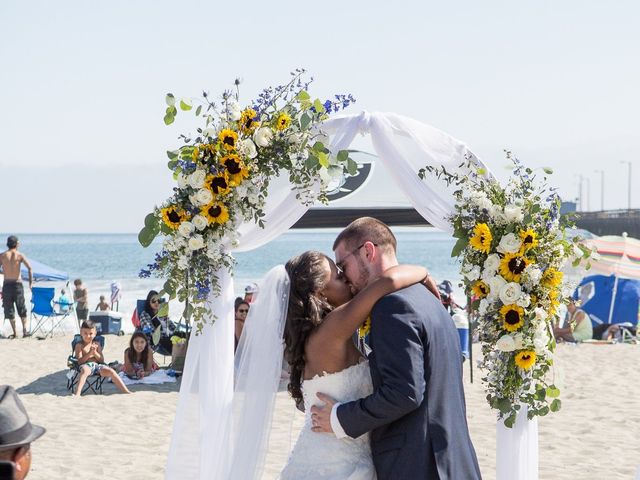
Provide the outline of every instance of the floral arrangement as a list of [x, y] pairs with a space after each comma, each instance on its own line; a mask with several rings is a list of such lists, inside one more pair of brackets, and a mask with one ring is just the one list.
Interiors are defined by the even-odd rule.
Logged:
[[559, 214], [561, 201], [555, 190], [547, 185], [547, 175], [553, 172], [545, 168], [541, 182], [535, 173], [507, 151], [507, 156], [514, 164], [513, 174], [505, 188], [470, 161], [463, 165], [470, 173], [466, 176], [451, 174], [442, 168], [425, 167], [418, 174], [423, 178], [428, 172], [455, 186], [456, 210], [450, 219], [457, 240], [451, 255], [460, 258], [465, 291], [472, 300], [471, 307], [478, 317], [477, 328], [482, 346], [483, 359], [478, 364], [486, 373], [484, 377], [488, 401], [508, 428], [513, 426], [517, 413], [523, 405], [528, 406], [528, 419], [560, 410], [560, 391], [550, 378], [555, 346], [552, 327], [558, 316], [558, 305], [568, 302], [574, 288], [563, 276], [563, 266], [570, 260], [576, 266], [589, 258], [592, 251], [578, 243], [579, 238], [568, 239], [565, 232], [571, 221]]
[[164, 120], [167, 125], [174, 122], [179, 110], [194, 112], [205, 124], [192, 136], [180, 135], [183, 144], [176, 150], [168, 151], [168, 167], [173, 173], [176, 185], [171, 196], [146, 217], [138, 239], [143, 246], [149, 246], [159, 233], [164, 237], [161, 251], [155, 255], [155, 261], [140, 272], [140, 276], [147, 277], [153, 274], [166, 278], [162, 293], [186, 303], [184, 315], [188, 322], [192, 316], [200, 332], [207, 312], [214, 318], [216, 313], [207, 311], [206, 300], [210, 294], [219, 294], [220, 289], [216, 272], [223, 267], [233, 271], [234, 260], [229, 250], [239, 243], [238, 230], [240, 223], [253, 221], [264, 227], [264, 210], [270, 179], [282, 173], [287, 175], [299, 201], [309, 204], [319, 201], [327, 203], [326, 193], [332, 181], [357, 172], [357, 165], [346, 151], [331, 152], [327, 146], [328, 140], [320, 125], [333, 113], [345, 108], [355, 101], [351, 95], [336, 95], [329, 100], [312, 99], [307, 91], [313, 79], [307, 79], [304, 69], [295, 69], [288, 83], [263, 90], [254, 101], [240, 105], [239, 80], [235, 80], [235, 91], [224, 91], [218, 103], [212, 102], [206, 91], [194, 110], [195, 101], [183, 98], [178, 103], [172, 93], [166, 96], [167, 105]]

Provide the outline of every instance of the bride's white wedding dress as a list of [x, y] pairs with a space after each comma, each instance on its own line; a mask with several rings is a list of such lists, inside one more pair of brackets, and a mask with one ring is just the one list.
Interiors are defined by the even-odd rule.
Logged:
[[341, 439], [336, 438], [334, 434], [318, 433], [312, 431], [311, 406], [321, 403], [315, 393], [322, 392], [342, 403], [362, 398], [371, 394], [373, 390], [368, 362], [364, 360], [357, 364], [335, 373], [318, 375], [302, 383], [305, 411], [305, 422], [288, 462], [280, 476], [281, 480], [303, 479], [308, 480], [374, 480], [376, 476], [372, 460], [368, 433], [355, 439], [348, 437]]

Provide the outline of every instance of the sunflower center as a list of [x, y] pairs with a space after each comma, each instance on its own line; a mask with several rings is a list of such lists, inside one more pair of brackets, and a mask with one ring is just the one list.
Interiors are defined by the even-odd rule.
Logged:
[[235, 145], [234, 138], [231, 136], [226, 136], [223, 141], [224, 144], [228, 145], [233, 147]]
[[523, 272], [526, 266], [525, 262], [520, 258], [516, 257], [516, 258], [511, 259], [508, 264], [509, 269], [512, 273], [517, 274], [519, 274]]
[[210, 182], [211, 190], [216, 194], [220, 191], [226, 189], [228, 186], [226, 180], [222, 177], [216, 177]]
[[225, 161], [225, 166], [228, 172], [233, 175], [237, 174], [241, 172], [241, 168], [239, 162], [236, 161], [232, 159], [230, 159]]
[[172, 210], [172, 211], [168, 213], [167, 218], [173, 223], [178, 223], [180, 220], [180, 216], [176, 211]]
[[531, 355], [527, 354], [525, 354], [521, 356], [521, 359], [525, 361], [527, 361], [531, 359]]
[[222, 210], [220, 206], [213, 206], [208, 209], [208, 214], [212, 217], [217, 217], [221, 214]]
[[513, 310], [510, 310], [505, 316], [505, 322], [510, 325], [515, 325], [519, 323], [520, 322], [520, 318], [518, 312]]
[[526, 244], [530, 244], [533, 243], [533, 237], [531, 235], [527, 235], [524, 240], [525, 245]]

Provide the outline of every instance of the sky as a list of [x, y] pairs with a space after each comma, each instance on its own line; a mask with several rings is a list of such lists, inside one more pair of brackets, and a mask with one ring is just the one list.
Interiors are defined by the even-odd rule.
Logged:
[[604, 209], [627, 208], [630, 161], [633, 208], [640, 208], [640, 190], [633, 191], [640, 179], [639, 91], [640, 4], [634, 1], [607, 2], [583, 0], [520, 2], [506, 1], [423, 1], [226, 2], [141, 0], [108, 2], [5, 0], [0, 5], [0, 90], [0, 231], [21, 233], [77, 233], [138, 232], [145, 215], [171, 194], [172, 183], [165, 153], [179, 146], [177, 135], [190, 132], [196, 125], [184, 115], [168, 128], [163, 122], [165, 93], [172, 92], [178, 97], [198, 97], [203, 89], [216, 96], [242, 77], [241, 100], [250, 101], [263, 87], [287, 81], [291, 69], [304, 66], [315, 78], [310, 94], [322, 98], [335, 93], [352, 93], [358, 100], [349, 111], [394, 111], [434, 126], [465, 142], [500, 178], [508, 178], [503, 149], [512, 150], [527, 166], [554, 168], [552, 180], [565, 200], [577, 199], [582, 181], [583, 209], [600, 210], [602, 170], [604, 174]]

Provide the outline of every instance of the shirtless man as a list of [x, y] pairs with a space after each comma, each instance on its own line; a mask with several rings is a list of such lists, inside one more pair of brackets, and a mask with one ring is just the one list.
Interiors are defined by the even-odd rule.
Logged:
[[28, 336], [26, 325], [27, 317], [27, 310], [25, 306], [24, 292], [20, 273], [20, 269], [22, 262], [28, 270], [29, 278], [29, 287], [31, 290], [33, 281], [32, 269], [25, 256], [20, 253], [17, 249], [19, 243], [18, 238], [12, 235], [7, 238], [7, 246], [8, 250], [0, 254], [0, 264], [2, 267], [4, 278], [2, 289], [2, 301], [5, 318], [9, 319], [14, 334], [9, 338], [16, 338], [17, 334], [16, 330], [14, 304], [22, 321], [23, 331], [23, 337]]

